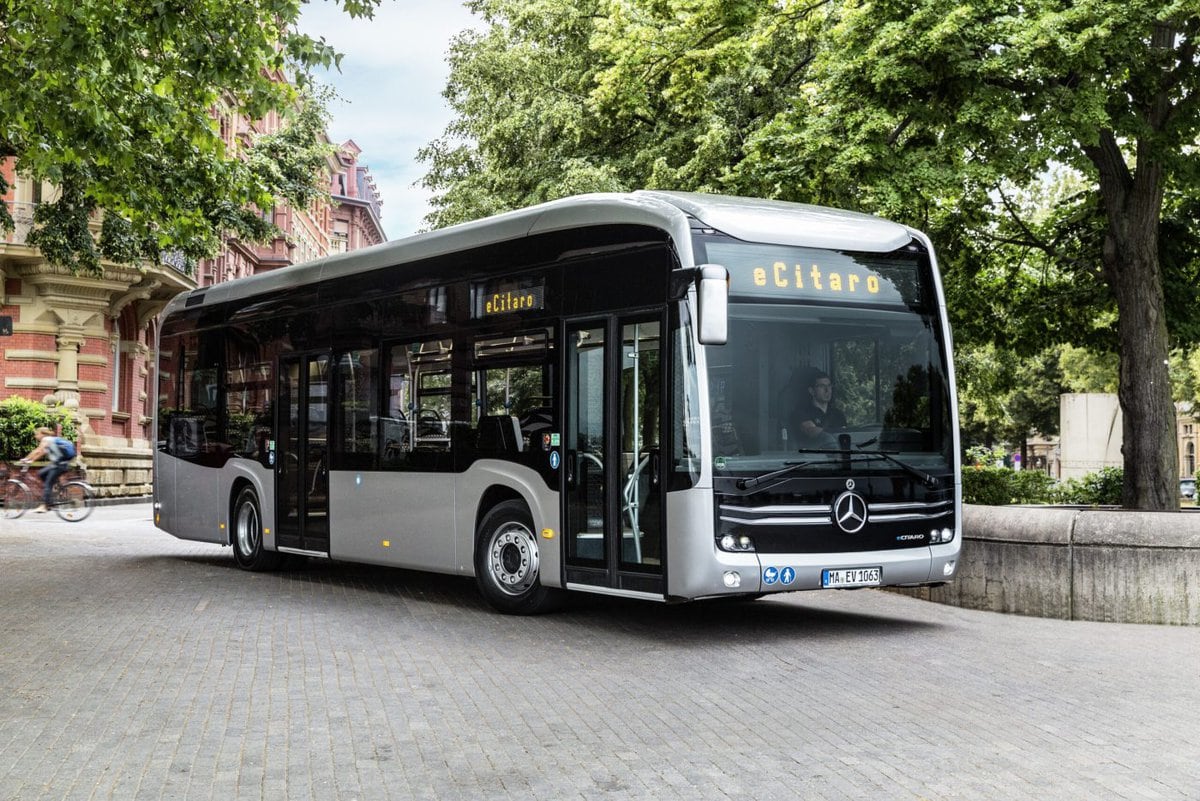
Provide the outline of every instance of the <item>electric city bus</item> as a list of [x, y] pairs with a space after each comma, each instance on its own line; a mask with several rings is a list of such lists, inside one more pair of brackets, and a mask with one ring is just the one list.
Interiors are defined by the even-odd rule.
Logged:
[[[158, 349], [154, 505], [156, 526], [180, 538], [228, 544], [239, 567], [263, 571], [302, 556], [473, 576], [487, 602], [504, 613], [532, 613], [548, 609], [568, 590], [670, 602], [804, 590], [938, 584], [953, 578], [961, 544], [961, 493], [956, 403], [947, 316], [933, 247], [921, 232], [871, 216], [797, 204], [700, 194], [637, 192], [574, 197], [186, 293], [174, 299], [163, 313]], [[816, 436], [795, 415], [813, 397], [815, 379], [843, 418]]]

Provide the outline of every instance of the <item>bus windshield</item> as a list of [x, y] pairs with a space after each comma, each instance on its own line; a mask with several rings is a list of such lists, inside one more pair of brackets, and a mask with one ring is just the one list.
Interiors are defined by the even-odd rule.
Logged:
[[[715, 475], [750, 475], [794, 465], [791, 475], [820, 475], [845, 472], [897, 473], [908, 467], [936, 474], [952, 470], [952, 441], [945, 347], [922, 252], [867, 256], [803, 248], [746, 245], [741, 243], [708, 248], [708, 260], [725, 265], [732, 274], [728, 345], [707, 350]], [[876, 454], [845, 459], [844, 453]]]

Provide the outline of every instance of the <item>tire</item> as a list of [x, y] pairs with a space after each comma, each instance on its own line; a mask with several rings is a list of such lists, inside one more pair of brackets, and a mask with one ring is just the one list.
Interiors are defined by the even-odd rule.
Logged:
[[4, 482], [0, 488], [3, 518], [14, 519], [22, 516], [32, 504], [32, 497], [28, 488], [22, 482], [11, 479]]
[[59, 485], [55, 492], [55, 504], [54, 509], [58, 516], [65, 521], [72, 522], [78, 522], [87, 518], [91, 513], [94, 506], [94, 492], [89, 485], [81, 481], [72, 481]]
[[264, 549], [262, 521], [259, 501], [253, 488], [246, 486], [240, 491], [233, 507], [231, 538], [235, 561], [240, 568], [254, 572], [274, 570], [282, 563], [281, 555]]
[[540, 581], [539, 546], [530, 513], [522, 501], [510, 500], [496, 505], [484, 516], [477, 533], [474, 563], [477, 586], [488, 604], [501, 613], [531, 615], [550, 611], [561, 604], [561, 590], [543, 587]]

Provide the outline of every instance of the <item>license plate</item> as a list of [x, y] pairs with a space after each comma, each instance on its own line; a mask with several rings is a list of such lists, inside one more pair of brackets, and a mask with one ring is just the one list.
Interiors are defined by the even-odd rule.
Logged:
[[880, 586], [881, 582], [881, 567], [870, 567], [868, 568], [844, 569], [826, 569], [822, 571], [822, 588], [834, 588]]

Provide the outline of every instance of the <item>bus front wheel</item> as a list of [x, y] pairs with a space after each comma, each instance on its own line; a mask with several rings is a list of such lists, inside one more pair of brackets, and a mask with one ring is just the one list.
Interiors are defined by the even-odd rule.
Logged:
[[233, 509], [233, 529], [232, 543], [236, 564], [243, 569], [256, 572], [276, 569], [280, 563], [280, 554], [264, 550], [263, 539], [262, 519], [257, 495], [251, 487], [245, 486], [239, 493]]
[[560, 600], [561, 592], [541, 585], [539, 548], [530, 513], [522, 501], [510, 500], [496, 505], [484, 517], [478, 529], [474, 563], [477, 584], [486, 601], [496, 610], [508, 614], [538, 614], [555, 608]]

